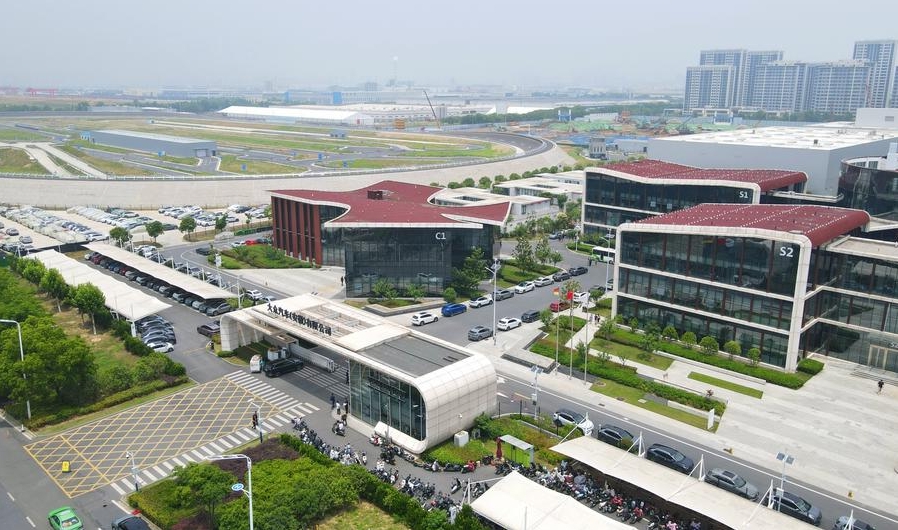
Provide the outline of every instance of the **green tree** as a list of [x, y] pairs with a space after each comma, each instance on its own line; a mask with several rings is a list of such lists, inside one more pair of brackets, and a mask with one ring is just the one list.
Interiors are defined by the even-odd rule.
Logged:
[[78, 308], [82, 315], [88, 313], [91, 317], [93, 332], [96, 336], [96, 315], [105, 309], [105, 296], [101, 290], [93, 284], [86, 283], [78, 286], [73, 290], [71, 298], [74, 306]]
[[719, 350], [719, 344], [717, 340], [709, 336], [705, 336], [700, 341], [699, 345], [703, 352], [707, 355], [712, 355], [716, 354]]
[[656, 350], [659, 342], [660, 342], [661, 331], [658, 325], [654, 323], [651, 323], [644, 332], [641, 338], [641, 349], [646, 352], [650, 353]]
[[372, 291], [377, 298], [391, 301], [396, 298], [397, 293], [392, 283], [387, 278], [379, 278], [372, 287]]
[[560, 263], [563, 259], [561, 253], [557, 251], [553, 251], [550, 255], [549, 257], [549, 261], [551, 262], [553, 266], [557, 267], [558, 263]]
[[99, 373], [99, 384], [100, 394], [106, 396], [125, 390], [131, 387], [134, 381], [131, 370], [128, 367], [121, 364], [116, 364], [106, 368]]
[[25, 265], [22, 274], [28, 281], [35, 285], [39, 285], [46, 272], [46, 269], [42, 262], [35, 259], [28, 259], [24, 260]]
[[65, 405], [84, 405], [93, 401], [98, 393], [98, 369], [93, 354], [85, 342], [78, 337], [68, 339], [61, 345], [56, 361], [56, 369], [59, 375], [55, 377], [57, 388], [57, 394]]
[[115, 227], [110, 230], [109, 235], [110, 239], [114, 240], [121, 246], [130, 239], [130, 234], [128, 230], [122, 227]]
[[67, 298], [70, 288], [58, 270], [54, 268], [47, 271], [40, 280], [40, 288], [53, 297], [56, 302], [58, 312], [61, 312], [61, 301]]
[[488, 177], [484, 176], [479, 179], [478, 183], [478, 187], [484, 189], [488, 189], [491, 187], [492, 183], [491, 179]]
[[747, 351], [747, 356], [752, 366], [757, 366], [759, 363], [761, 355], [760, 349], [756, 347], [752, 347]]
[[153, 352], [137, 360], [132, 370], [132, 375], [135, 381], [142, 383], [153, 381], [159, 379], [165, 372], [166, 367], [168, 366], [169, 360], [164, 354], [157, 352]]
[[631, 331], [635, 332], [639, 326], [639, 322], [637, 318], [636, 317], [632, 317], [628, 320], [627, 324], [631, 329]]
[[565, 212], [565, 205], [568, 200], [567, 194], [557, 194], [553, 196], [560, 211]]
[[681, 337], [681, 341], [687, 345], [691, 350], [695, 346], [697, 342], [697, 338], [694, 332], [690, 331], [686, 331]]
[[741, 356], [742, 350], [741, 345], [736, 341], [732, 340], [725, 342], [723, 349], [729, 356], [731, 360], [736, 356]]
[[452, 287], [446, 287], [443, 292], [443, 299], [448, 303], [453, 303], [457, 300], [458, 296], [456, 290]]
[[534, 249], [534, 257], [542, 266], [549, 262], [552, 251], [548, 238], [544, 236], [539, 238]]
[[452, 286], [460, 293], [470, 296], [477, 292], [480, 282], [485, 279], [487, 272], [487, 264], [484, 255], [483, 249], [479, 247], [474, 247], [469, 255], [465, 259], [461, 268], [453, 268], [452, 273]]
[[670, 341], [674, 341], [678, 340], [678, 334], [676, 329], [673, 325], [668, 325], [662, 330], [662, 335], [666, 340]]
[[475, 186], [475, 182], [473, 178], [469, 177], [464, 179], [461, 183], [463, 187], [473, 187]]
[[602, 322], [599, 327], [599, 333], [605, 340], [609, 340], [611, 336], [615, 330], [615, 323], [613, 319], [606, 318]]
[[228, 220], [226, 215], [218, 215], [215, 219], [215, 224], [214, 226], [216, 231], [220, 233], [227, 227]]
[[548, 330], [551, 325], [554, 318], [554, 315], [550, 309], [546, 308], [539, 312], [539, 317], [544, 329], [548, 331]]
[[412, 301], [416, 302], [426, 294], [426, 290], [422, 285], [418, 284], [410, 284], [406, 289], [406, 293], [408, 297], [412, 299]]
[[154, 243], [156, 243], [158, 236], [162, 235], [165, 232], [164, 227], [162, 222], [158, 221], [151, 221], [145, 225], [148, 236], [152, 238]]
[[216, 528], [215, 519], [215, 510], [217, 505], [227, 497], [231, 490], [231, 486], [235, 481], [235, 477], [230, 473], [226, 472], [214, 465], [206, 463], [189, 463], [188, 466], [176, 468], [173, 475], [178, 484], [188, 489], [195, 501], [203, 506], [209, 514], [212, 528]]
[[519, 268], [525, 271], [531, 271], [535, 269], [535, 264], [533, 250], [530, 241], [523, 236], [518, 237], [516, 246], [512, 253], [512, 256]]
[[182, 218], [179, 225], [179, 232], [186, 233], [188, 242], [190, 239], [190, 235], [195, 231], [197, 224], [195, 219], [191, 216], [187, 216]]

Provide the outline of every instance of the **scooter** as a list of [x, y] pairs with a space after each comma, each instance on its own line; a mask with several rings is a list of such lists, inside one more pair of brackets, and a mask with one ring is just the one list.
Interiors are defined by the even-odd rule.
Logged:
[[340, 421], [338, 421], [333, 424], [332, 429], [332, 433], [337, 435], [340, 436], [345, 436], [345, 425]]
[[457, 478], [456, 477], [450, 489], [450, 494], [454, 494], [455, 493], [460, 489], [462, 485], [459, 479]]
[[375, 434], [373, 434], [373, 435], [369, 437], [369, 443], [370, 443], [375, 446], [379, 446], [383, 445], [383, 440], [379, 435]]

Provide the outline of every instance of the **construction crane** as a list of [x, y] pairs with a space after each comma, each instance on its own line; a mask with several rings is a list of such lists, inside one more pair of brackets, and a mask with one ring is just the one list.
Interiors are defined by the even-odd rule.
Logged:
[[432, 112], [434, 119], [437, 123], [437, 127], [441, 130], [441, 122], [437, 115], [433, 106], [425, 89], [422, 89], [429, 106]]

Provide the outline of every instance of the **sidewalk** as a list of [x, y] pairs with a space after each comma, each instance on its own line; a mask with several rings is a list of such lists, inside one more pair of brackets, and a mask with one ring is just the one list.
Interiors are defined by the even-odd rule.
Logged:
[[[663, 371], [635, 363], [639, 373], [669, 384], [688, 388], [704, 395], [710, 385], [687, 378], [691, 371], [763, 390], [763, 399], [758, 399], [717, 387], [713, 388], [716, 397], [727, 400], [728, 406], [715, 434], [607, 397], [592, 391], [582, 379], [570, 378], [557, 370], [539, 377], [540, 390], [553, 392], [591, 405], [594, 411], [603, 410], [655, 426], [681, 439], [732, 452], [733, 456], [746, 461], [778, 477], [782, 470], [774, 455], [781, 451], [795, 457], [795, 461], [786, 471], [787, 475], [822, 490], [832, 492], [839, 498], [886, 510], [894, 506], [898, 483], [898, 415], [893, 413], [898, 401], [898, 387], [887, 384], [881, 395], [876, 393], [876, 381], [853, 376], [852, 372], [857, 365], [834, 359], [823, 359], [827, 367], [797, 391], [771, 384], [759, 383], [710, 368], [675, 360], [668, 370], [666, 381]], [[489, 351], [485, 348], [475, 348], [490, 357], [499, 372], [525, 382], [532, 382], [533, 376], [528, 367], [500, 358], [502, 351]], [[573, 347], [582, 340], [586, 342], [586, 327], [568, 342]], [[597, 327], [591, 322], [588, 333], [593, 334]]]

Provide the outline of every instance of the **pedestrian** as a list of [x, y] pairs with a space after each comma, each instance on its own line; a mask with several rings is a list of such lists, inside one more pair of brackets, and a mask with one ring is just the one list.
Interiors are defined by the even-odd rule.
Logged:
[[668, 373], [666, 370], [663, 374], [663, 378], [665, 381], [668, 380]]
[[882, 392], [884, 385], [885, 384], [883, 379], [880, 379], [877, 384], [878, 388], [878, 389], [877, 393], [879, 394]]
[[332, 406], [332, 410], [334, 410], [336, 406], [336, 399], [334, 394], [332, 392], [330, 395], [330, 401]]
[[340, 280], [341, 286], [344, 286], [344, 276], [341, 276]]

